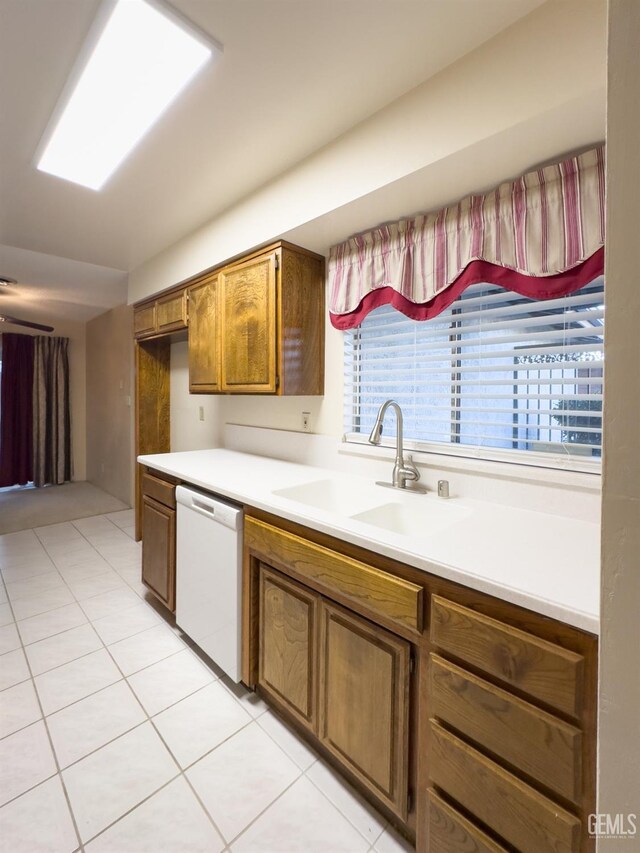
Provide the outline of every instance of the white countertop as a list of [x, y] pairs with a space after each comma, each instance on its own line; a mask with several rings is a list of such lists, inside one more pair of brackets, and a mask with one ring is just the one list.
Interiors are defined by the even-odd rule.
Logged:
[[[137, 461], [205, 490], [271, 513], [395, 559], [454, 582], [497, 597], [595, 634], [599, 633], [599, 569], [600, 529], [595, 523], [555, 515], [455, 497], [446, 501], [434, 495], [406, 495], [398, 490], [382, 488], [364, 477], [221, 449], [213, 449], [140, 456]], [[378, 521], [411, 531], [399, 533], [377, 525]], [[361, 512], [370, 513], [369, 523], [350, 517]], [[277, 494], [291, 489], [294, 495]]]

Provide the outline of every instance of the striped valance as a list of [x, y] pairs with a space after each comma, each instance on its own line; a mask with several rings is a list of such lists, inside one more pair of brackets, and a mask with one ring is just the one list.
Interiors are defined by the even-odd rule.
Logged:
[[573, 291], [603, 272], [604, 260], [605, 202], [605, 154], [602, 146], [559, 163], [534, 170], [483, 195], [472, 195], [442, 210], [379, 227], [353, 237], [331, 249], [329, 263], [331, 324], [345, 330], [357, 326], [371, 309], [387, 303], [414, 319], [429, 319], [448, 307], [466, 286], [480, 282], [494, 283], [532, 298], [553, 298]]

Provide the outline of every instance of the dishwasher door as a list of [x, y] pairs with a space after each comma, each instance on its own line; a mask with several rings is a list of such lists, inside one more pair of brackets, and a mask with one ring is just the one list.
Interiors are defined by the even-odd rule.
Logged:
[[179, 485], [176, 490], [177, 512], [176, 589], [176, 621], [179, 627], [226, 673], [237, 683], [241, 677], [241, 626], [242, 534], [243, 518], [242, 509], [201, 492]]

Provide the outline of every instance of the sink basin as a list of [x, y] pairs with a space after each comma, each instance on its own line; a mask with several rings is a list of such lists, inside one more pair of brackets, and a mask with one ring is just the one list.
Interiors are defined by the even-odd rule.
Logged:
[[281, 489], [271, 492], [276, 496], [285, 498], [323, 510], [347, 516], [352, 516], [354, 512], [358, 513], [376, 506], [380, 504], [380, 495], [374, 485], [353, 483], [348, 481], [326, 479]]
[[402, 535], [418, 538], [431, 538], [434, 534], [455, 526], [470, 514], [470, 510], [450, 502], [431, 498], [412, 498], [408, 499], [416, 503], [402, 502], [391, 502], [351, 515], [351, 519]]

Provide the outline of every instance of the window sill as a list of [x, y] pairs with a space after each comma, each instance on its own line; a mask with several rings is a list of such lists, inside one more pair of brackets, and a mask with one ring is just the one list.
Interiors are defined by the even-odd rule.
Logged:
[[[440, 472], [449, 471], [498, 478], [507, 480], [551, 485], [587, 491], [600, 494], [601, 488], [601, 477], [598, 463], [593, 463], [593, 471], [575, 470], [568, 468], [551, 467], [548, 461], [546, 466], [495, 459], [479, 458], [472, 450], [465, 453], [458, 451], [454, 454], [412, 448], [408, 442], [405, 446], [405, 453], [410, 452], [417, 467], [436, 469]], [[389, 441], [379, 446], [370, 446], [364, 437], [361, 441], [345, 437], [338, 445], [338, 453], [348, 455], [391, 460], [395, 459], [395, 445]]]

